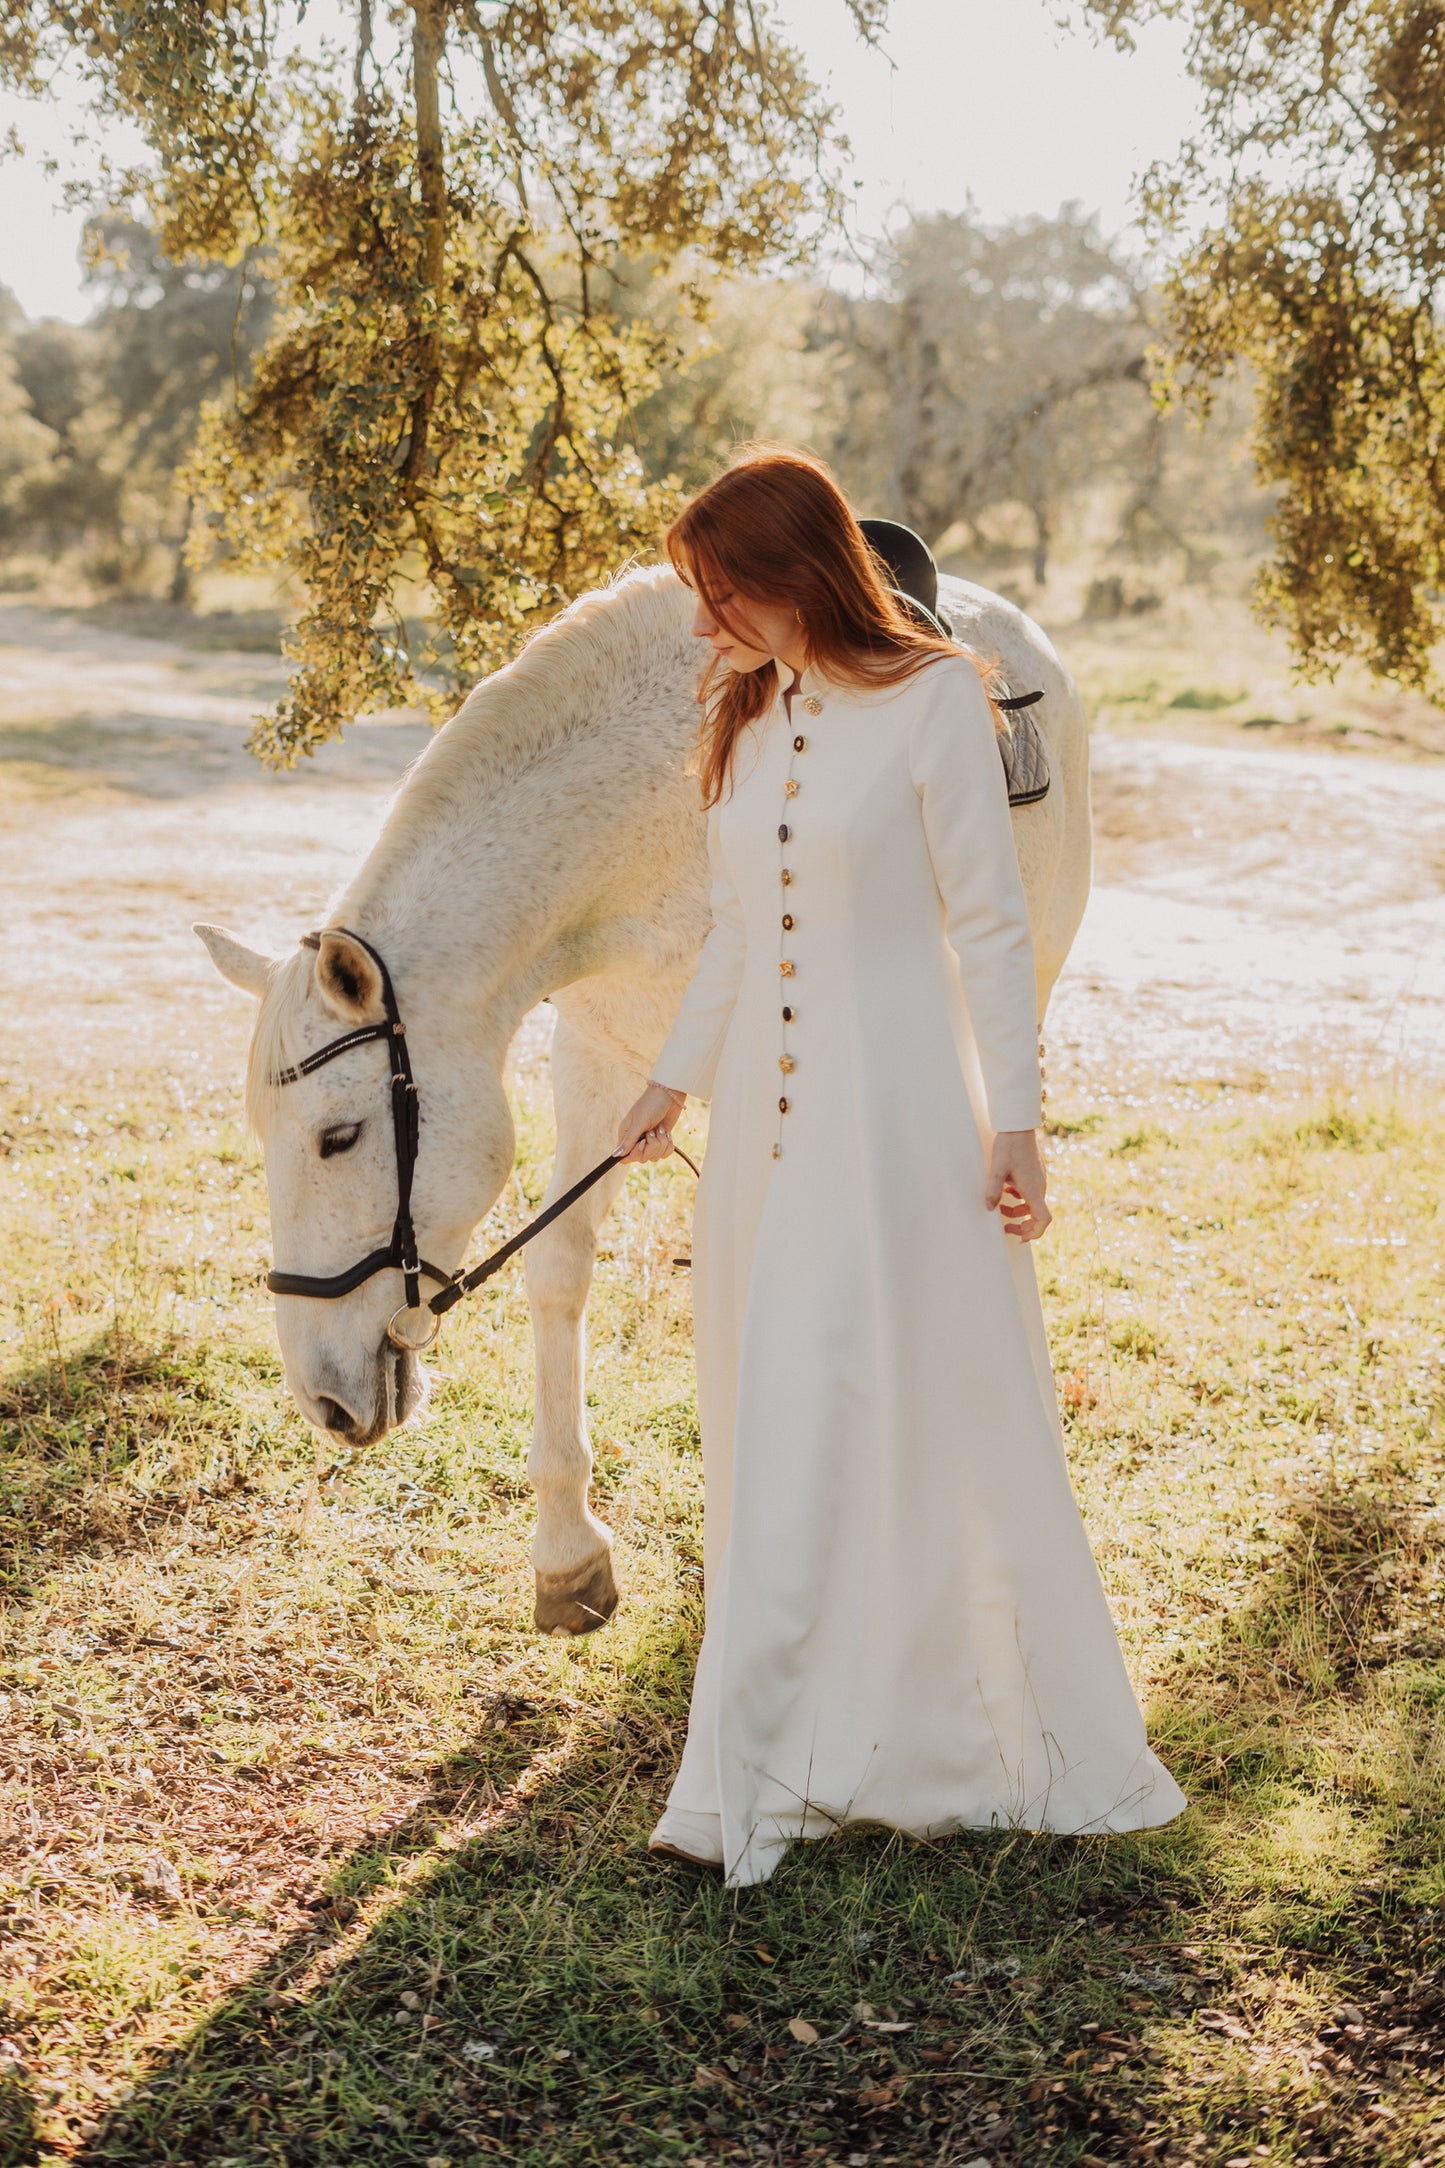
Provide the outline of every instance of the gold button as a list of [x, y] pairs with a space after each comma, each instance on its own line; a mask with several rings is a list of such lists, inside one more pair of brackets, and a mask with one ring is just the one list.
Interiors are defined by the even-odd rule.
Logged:
[[806, 749], [807, 741], [803, 735], [796, 735], [793, 740], [793, 750], [800, 753]]
[[807, 696], [803, 703], [806, 712], [815, 716], [821, 712], [821, 701], [815, 696]]
[[787, 796], [792, 797], [797, 795], [799, 788], [798, 780], [789, 777], [785, 782], [785, 792]]
[[778, 1102], [779, 1110], [785, 1114], [789, 1110], [789, 1102], [786, 1096], [781, 1096]]
[[789, 868], [782, 869], [780, 878], [783, 885], [790, 885], [792, 877]]
[[780, 1157], [780, 1146], [776, 1141], [772, 1148], [772, 1156], [776, 1159]]
[[780, 974], [785, 977], [790, 977], [794, 975], [795, 969], [793, 959], [782, 959], [779, 965]]
[[792, 1073], [796, 1066], [794, 1058], [786, 1054], [779, 1057], [779, 1067], [785, 1073]]
[[795, 923], [794, 914], [786, 913], [782, 917], [781, 924], [785, 930], [793, 930]]

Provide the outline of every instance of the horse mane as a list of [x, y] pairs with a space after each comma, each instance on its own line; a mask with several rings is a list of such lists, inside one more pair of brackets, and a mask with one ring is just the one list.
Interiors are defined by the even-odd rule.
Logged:
[[[481, 681], [404, 774], [376, 844], [323, 919], [377, 930], [376, 897], [445, 824], [465, 814], [558, 741], [593, 728], [613, 698], [641, 683], [643, 665], [674, 644], [680, 661], [691, 653], [686, 592], [669, 566], [634, 567], [579, 597], [527, 639], [515, 659]], [[303, 1023], [314, 982], [314, 952], [303, 947], [276, 965], [260, 1003], [249, 1050], [245, 1090], [246, 1121], [261, 1135], [281, 1090], [272, 1080], [305, 1053]]]
[[674, 644], [680, 659], [691, 651], [686, 591], [669, 566], [631, 567], [600, 588], [584, 593], [529, 637], [515, 659], [481, 681], [406, 772], [376, 845], [346, 895], [345, 907], [362, 915], [378, 886], [385, 886], [397, 860], [409, 858], [447, 822], [486, 798], [539, 755], [569, 737], [593, 729], [611, 701], [639, 685], [644, 664]]

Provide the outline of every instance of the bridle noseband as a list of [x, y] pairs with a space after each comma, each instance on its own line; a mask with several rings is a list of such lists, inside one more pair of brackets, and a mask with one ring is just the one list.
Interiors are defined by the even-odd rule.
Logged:
[[[402, 1273], [405, 1301], [388, 1322], [387, 1337], [399, 1350], [421, 1353], [437, 1338], [443, 1314], [476, 1289], [517, 1251], [610, 1170], [622, 1164], [614, 1151], [478, 1266], [464, 1276], [446, 1272], [420, 1257], [410, 1203], [419, 1148], [419, 1096], [390, 974], [383, 958], [369, 942], [343, 927], [325, 929], [347, 936], [373, 960], [380, 976], [384, 1020], [344, 1034], [270, 1079], [277, 1088], [297, 1082], [352, 1049], [378, 1039], [386, 1043], [391, 1073], [391, 1093], [398, 1196], [397, 1211], [389, 1243], [340, 1274], [329, 1277], [269, 1270], [265, 1282], [271, 1293], [332, 1300], [346, 1296], [381, 1271], [395, 1268]], [[406, 1339], [397, 1329], [399, 1320], [418, 1310], [433, 1320], [425, 1340]], [[423, 1277], [437, 1282], [441, 1291], [423, 1305], [419, 1283]], [[321, 933], [302, 935], [302, 946], [320, 950]], [[674, 1147], [696, 1175], [698, 1167], [680, 1147]]]

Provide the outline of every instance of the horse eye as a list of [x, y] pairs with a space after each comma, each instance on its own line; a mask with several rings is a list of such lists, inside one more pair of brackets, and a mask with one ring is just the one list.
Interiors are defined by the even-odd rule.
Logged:
[[319, 1146], [320, 1156], [324, 1159], [349, 1151], [357, 1142], [363, 1125], [358, 1122], [330, 1127], [321, 1133]]

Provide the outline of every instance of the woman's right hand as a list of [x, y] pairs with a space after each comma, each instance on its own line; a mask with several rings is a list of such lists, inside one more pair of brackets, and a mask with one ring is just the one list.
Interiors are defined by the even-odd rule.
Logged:
[[674, 1122], [680, 1118], [687, 1095], [650, 1082], [623, 1117], [618, 1128], [615, 1156], [621, 1159], [641, 1162], [664, 1159], [674, 1150], [671, 1133]]

